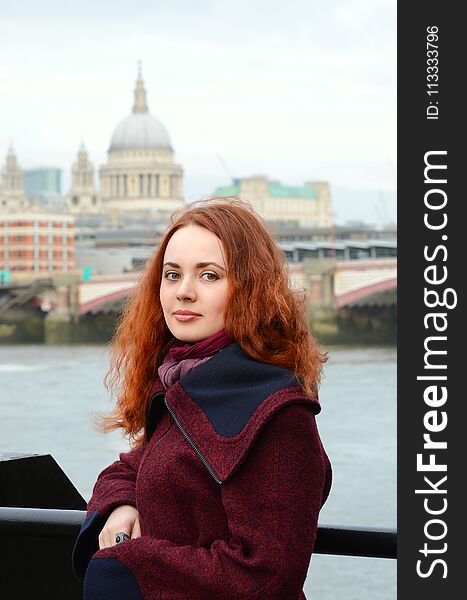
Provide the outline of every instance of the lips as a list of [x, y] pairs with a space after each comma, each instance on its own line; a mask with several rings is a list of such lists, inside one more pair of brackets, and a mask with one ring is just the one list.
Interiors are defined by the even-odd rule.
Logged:
[[192, 311], [184, 310], [178, 310], [173, 313], [175, 319], [180, 322], [189, 322], [195, 320], [202, 317], [203, 316], [198, 313], [196, 313]]

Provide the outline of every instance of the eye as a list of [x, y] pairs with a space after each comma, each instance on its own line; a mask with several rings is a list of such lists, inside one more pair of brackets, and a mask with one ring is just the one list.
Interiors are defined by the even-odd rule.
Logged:
[[[169, 280], [174, 280], [178, 278], [179, 274], [175, 272], [166, 272], [163, 277]], [[174, 276], [176, 277], [171, 277]]]
[[206, 272], [202, 274], [202, 277], [206, 276], [205, 280], [206, 279], [208, 281], [215, 281], [219, 279], [219, 276], [216, 274], [212, 272]]

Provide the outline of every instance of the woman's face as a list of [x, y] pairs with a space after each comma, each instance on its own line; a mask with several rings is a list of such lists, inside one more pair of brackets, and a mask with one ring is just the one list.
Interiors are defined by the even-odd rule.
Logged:
[[[160, 290], [160, 299], [166, 323], [174, 337], [185, 342], [195, 342], [205, 339], [224, 328], [224, 317], [228, 290], [227, 269], [221, 242], [217, 236], [203, 227], [194, 224], [183, 227], [175, 232], [169, 241], [163, 258], [163, 272]], [[194, 313], [194, 316], [186, 313]]]

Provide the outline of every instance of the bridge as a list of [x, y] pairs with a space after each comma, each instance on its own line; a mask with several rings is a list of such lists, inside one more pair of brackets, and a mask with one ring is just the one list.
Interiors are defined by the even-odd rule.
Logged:
[[[87, 281], [81, 281], [82, 272], [78, 270], [66, 273], [47, 273], [39, 279], [34, 278], [33, 274], [13, 273], [8, 286], [3, 285], [3, 295], [0, 299], [0, 315], [13, 306], [30, 302], [46, 312], [69, 308], [77, 315], [102, 311], [107, 312], [120, 309], [122, 301], [132, 293], [141, 276], [141, 272], [133, 272], [114, 275], [94, 275]], [[397, 267], [396, 258], [381, 258], [377, 259], [338, 261], [321, 259], [316, 261], [310, 260], [289, 264], [292, 287], [308, 289], [311, 301], [338, 308], [373, 302], [384, 293], [395, 292], [397, 285]]]
[[[332, 275], [332, 296], [331, 303], [338, 307], [350, 306], [366, 302], [374, 302], [382, 293], [390, 291], [395, 292], [397, 285], [397, 267], [395, 258], [336, 262]], [[120, 302], [131, 294], [141, 275], [140, 273], [129, 273], [118, 275], [103, 275], [95, 276], [89, 281], [79, 283], [79, 310], [80, 314], [115, 308]], [[301, 263], [290, 267], [292, 285], [305, 288], [310, 290], [311, 298], [320, 301], [322, 293], [324, 287], [317, 276], [309, 273]]]

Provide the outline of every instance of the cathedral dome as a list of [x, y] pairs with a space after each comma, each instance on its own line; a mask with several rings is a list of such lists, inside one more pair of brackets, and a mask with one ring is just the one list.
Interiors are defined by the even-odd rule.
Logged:
[[164, 125], [156, 118], [149, 113], [146, 98], [146, 94], [140, 68], [136, 84], [134, 106], [131, 114], [123, 119], [117, 126], [114, 131], [111, 140], [109, 151], [135, 149], [165, 149], [172, 150], [169, 135]]
[[114, 131], [112, 136], [109, 150], [140, 149], [161, 148], [168, 149], [172, 149], [168, 132], [162, 123], [156, 118], [147, 112], [136, 113], [136, 112], [124, 118], [117, 126]]

